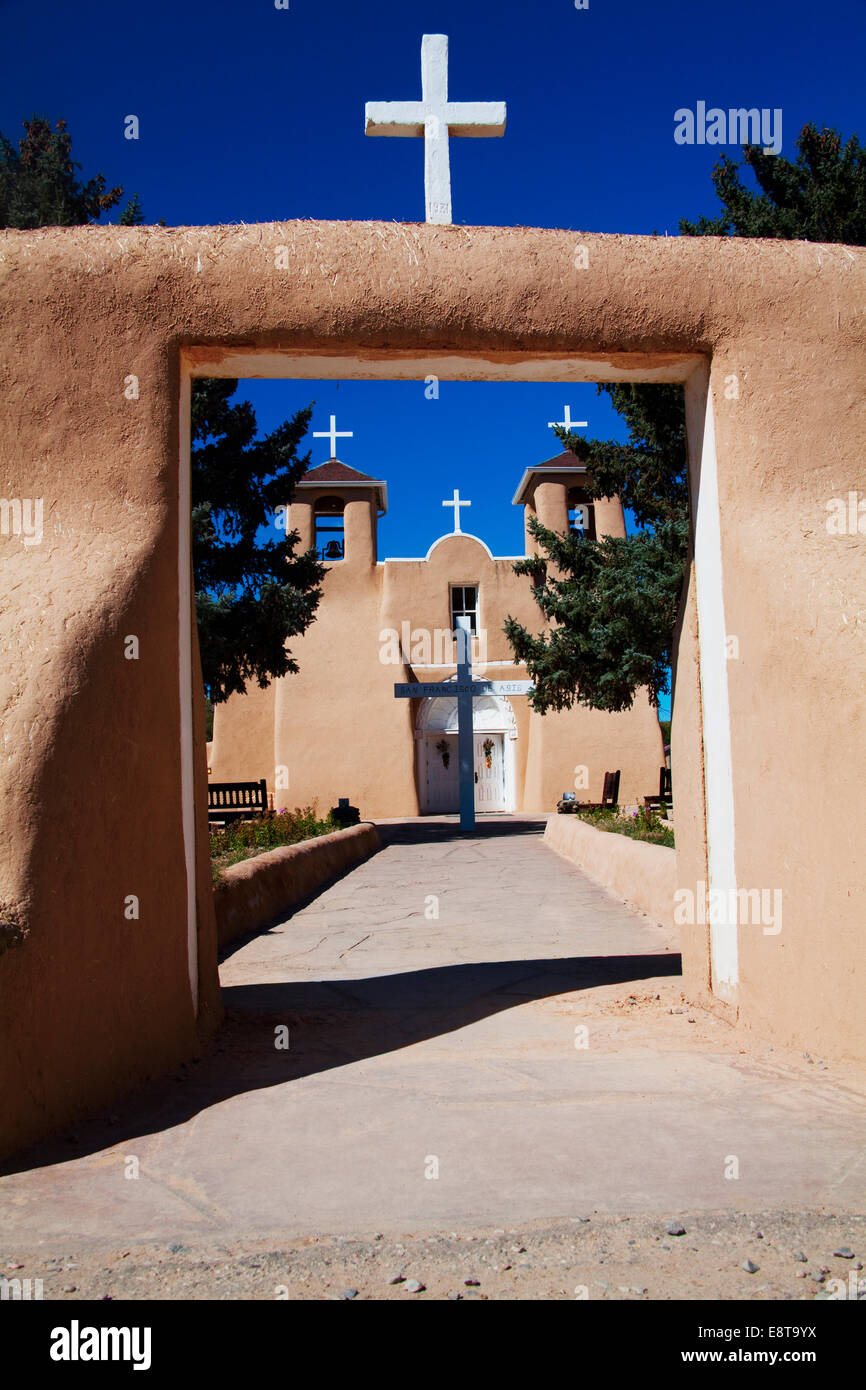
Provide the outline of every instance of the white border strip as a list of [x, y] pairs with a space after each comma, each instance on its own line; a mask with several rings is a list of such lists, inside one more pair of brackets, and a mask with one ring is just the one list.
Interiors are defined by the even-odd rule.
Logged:
[[194, 1014], [198, 1016], [198, 957], [195, 849], [194, 755], [192, 684], [191, 476], [190, 440], [191, 422], [191, 383], [189, 374], [182, 366], [179, 418], [178, 547], [178, 639], [180, 754], [183, 844], [187, 891], [187, 948], [189, 980]]
[[[736, 889], [733, 777], [726, 647], [726, 634], [717, 461], [715, 445], [713, 405], [708, 373], [704, 371], [701, 391], [704, 397], [703, 425], [694, 517], [696, 586], [704, 755], [708, 888], [730, 892]], [[729, 1000], [735, 995], [739, 979], [737, 924], [735, 920], [710, 924], [711, 977], [713, 993]], [[737, 901], [727, 896], [724, 901]]]
[[689, 353], [646, 354], [647, 358], [663, 356], [663, 365], [621, 366], [602, 356], [583, 359], [576, 355], [533, 353], [518, 358], [507, 352], [507, 361], [479, 354], [438, 352], [425, 354], [418, 351], [382, 348], [362, 358], [336, 349], [332, 352], [251, 348], [230, 350], [214, 347], [212, 357], [205, 347], [187, 349], [188, 367], [193, 377], [256, 379], [312, 379], [413, 380], [422, 384], [430, 373], [445, 381], [510, 381], [555, 383], [621, 381], [684, 382], [707, 361], [701, 354]]

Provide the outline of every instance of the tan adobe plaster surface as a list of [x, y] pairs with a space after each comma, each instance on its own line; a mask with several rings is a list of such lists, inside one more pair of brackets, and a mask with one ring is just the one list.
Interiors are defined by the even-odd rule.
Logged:
[[[441, 374], [569, 379], [681, 379], [688, 376], [693, 421], [701, 412], [705, 361], [714, 408], [726, 627], [739, 638], [740, 659], [728, 663], [738, 880], [785, 892], [785, 925], [778, 937], [740, 931], [739, 1018], [765, 1032], [834, 1054], [866, 1055], [866, 1016], [862, 1010], [864, 894], [863, 537], [827, 535], [825, 502], [866, 486], [866, 250], [761, 241], [600, 236], [541, 230], [301, 222], [247, 227], [57, 229], [0, 235], [0, 444], [6, 497], [44, 498], [44, 540], [37, 547], [0, 535], [3, 736], [1, 901], [27, 928], [26, 942], [1, 956], [3, 1144], [12, 1148], [186, 1056], [218, 1017], [212, 903], [200, 830], [196, 871], [199, 1019], [193, 1013], [188, 977], [188, 900], [182, 808], [178, 663], [190, 614], [177, 549], [183, 514], [180, 465], [185, 373], [306, 371], [417, 376], [422, 361]], [[679, 661], [673, 739], [680, 786], [698, 787], [702, 754], [694, 663]], [[678, 875], [693, 883], [704, 866], [700, 805], [689, 800], [678, 819]], [[196, 807], [202, 825], [206, 771], [203, 727], [196, 728]], [[139, 636], [139, 661], [124, 660], [123, 638]], [[696, 989], [706, 958], [695, 952], [688, 987]], [[129, 894], [141, 897], [138, 921], [123, 917]], [[589, 270], [575, 270], [576, 247], [588, 248]], [[138, 400], [123, 396], [129, 375], [139, 379]], [[731, 374], [740, 383], [737, 400], [724, 394]], [[288, 269], [274, 266], [281, 245]]]

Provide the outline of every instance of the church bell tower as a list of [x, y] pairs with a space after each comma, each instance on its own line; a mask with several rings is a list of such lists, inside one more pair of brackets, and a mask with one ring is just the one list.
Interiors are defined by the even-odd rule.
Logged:
[[587, 468], [570, 450], [525, 470], [513, 499], [513, 505], [523, 505], [525, 517], [525, 554], [530, 555], [538, 553], [538, 547], [529, 530], [529, 518], [533, 516], [546, 528], [561, 533], [577, 529], [592, 538], [604, 536], [624, 537], [626, 533], [622, 505], [618, 497], [590, 501], [586, 493]]
[[327, 462], [309, 471], [296, 487], [289, 511], [289, 529], [300, 533], [300, 550], [314, 548], [320, 561], [326, 565], [355, 570], [375, 566], [377, 558], [377, 521], [387, 510], [387, 484], [346, 465], [333, 457]]

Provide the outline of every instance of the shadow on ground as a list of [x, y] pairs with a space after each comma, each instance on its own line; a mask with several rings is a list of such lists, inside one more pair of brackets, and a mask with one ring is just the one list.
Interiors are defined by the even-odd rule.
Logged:
[[[74, 1131], [46, 1142], [0, 1166], [1, 1175], [68, 1161], [114, 1146], [121, 1136], [125, 1140], [178, 1126], [196, 1114], [235, 1095], [277, 1085], [402, 1049], [424, 1040], [445, 1035], [520, 1004], [565, 993], [680, 974], [681, 957], [673, 952], [647, 955], [595, 956], [462, 964], [367, 978], [243, 985], [223, 989], [227, 1020], [204, 1058], [183, 1067], [175, 1077], [130, 1096], [114, 1106], [112, 1114], [78, 1124]], [[288, 1027], [289, 1049], [276, 1047], [277, 1028]]]
[[384, 848], [389, 844], [408, 845], [465, 840], [471, 841], [520, 836], [542, 837], [547, 821], [547, 816], [533, 817], [503, 815], [477, 817], [474, 829], [462, 831], [458, 817], [415, 818], [411, 820], [375, 822]]

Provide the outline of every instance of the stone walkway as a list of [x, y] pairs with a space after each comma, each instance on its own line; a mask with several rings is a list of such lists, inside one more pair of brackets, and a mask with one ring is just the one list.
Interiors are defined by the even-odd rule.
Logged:
[[[666, 932], [619, 904], [543, 843], [538, 821], [491, 817], [467, 840], [443, 821], [383, 825], [386, 847], [288, 920], [234, 949], [221, 969], [229, 1021], [211, 1055], [153, 1091], [125, 1102], [114, 1117], [78, 1127], [75, 1143], [43, 1148], [38, 1164], [0, 1179], [2, 1254], [37, 1247], [54, 1252], [161, 1242], [288, 1241], [314, 1233], [369, 1235], [566, 1219], [590, 1212], [754, 1211], [769, 1208], [861, 1210], [866, 1189], [863, 1094], [797, 1056], [747, 1040], [707, 1014], [683, 1007], [676, 944]], [[130, 1157], [138, 1160], [139, 1180], [125, 1179]], [[274, 1045], [288, 1027], [288, 1050]]]

